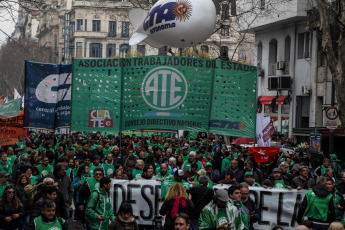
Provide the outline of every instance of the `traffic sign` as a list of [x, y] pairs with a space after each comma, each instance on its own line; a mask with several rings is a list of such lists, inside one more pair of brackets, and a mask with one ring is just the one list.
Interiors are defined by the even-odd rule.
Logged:
[[328, 109], [327, 107], [326, 113], [326, 117], [331, 120], [334, 120], [338, 118], [338, 112], [336, 107], [329, 107]]

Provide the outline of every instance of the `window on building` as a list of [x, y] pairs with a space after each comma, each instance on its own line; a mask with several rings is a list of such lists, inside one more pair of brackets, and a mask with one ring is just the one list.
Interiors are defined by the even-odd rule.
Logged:
[[74, 46], [70, 46], [70, 53], [71, 57], [75, 57], [75, 47]]
[[129, 22], [122, 22], [122, 30], [121, 37], [129, 37]]
[[86, 18], [84, 22], [85, 26], [85, 31], [87, 31], [87, 20]]
[[121, 44], [119, 48], [121, 58], [125, 58], [128, 53], [129, 55], [130, 51], [131, 48], [129, 44]]
[[75, 22], [71, 22], [70, 26], [70, 30], [72, 34], [75, 32]]
[[92, 31], [96, 32], [100, 32], [101, 30], [101, 20], [92, 20]]
[[102, 44], [100, 43], [90, 43], [90, 57], [97, 57], [101, 58], [102, 56]]
[[230, 16], [229, 11], [229, 2], [222, 4], [222, 20], [229, 20]]
[[203, 52], [207, 52], [208, 54], [209, 50], [209, 47], [207, 45], [203, 45], [202, 47], [201, 45], [201, 51]]
[[289, 62], [290, 62], [291, 43], [291, 39], [290, 36], [287, 36], [285, 40], [285, 44], [284, 57], [284, 61]]
[[87, 55], [87, 43], [85, 41], [84, 46], [84, 57], [88, 56]]
[[260, 6], [262, 10], [265, 8], [265, 0], [260, 0]]
[[261, 40], [258, 44], [257, 53], [257, 65], [258, 67], [262, 67], [262, 60], [263, 46]]
[[116, 28], [117, 24], [116, 21], [109, 21], [109, 31], [108, 36], [111, 37], [116, 37]]
[[116, 44], [107, 44], [106, 52], [106, 56], [107, 58], [112, 57], [114, 57], [116, 54]]
[[83, 19], [77, 19], [77, 31], [82, 31], [83, 29]]
[[228, 47], [226, 46], [221, 46], [220, 49], [220, 59], [223, 60], [229, 60], [228, 49]]
[[146, 46], [144, 45], [137, 45], [137, 47], [138, 57], [140, 55], [145, 56], [146, 50]]
[[305, 33], [299, 33], [298, 36], [298, 45], [297, 58], [300, 59], [306, 58], [310, 58], [312, 54], [312, 33], [307, 32]]
[[231, 0], [231, 14], [232, 16], [236, 16], [237, 15], [236, 0]]
[[277, 60], [277, 41], [276, 39], [272, 39], [269, 44], [269, 63], [276, 64]]
[[82, 42], [76, 42], [76, 57], [82, 57]]
[[222, 25], [221, 27], [221, 31], [220, 32], [222, 36], [229, 36], [229, 25]]

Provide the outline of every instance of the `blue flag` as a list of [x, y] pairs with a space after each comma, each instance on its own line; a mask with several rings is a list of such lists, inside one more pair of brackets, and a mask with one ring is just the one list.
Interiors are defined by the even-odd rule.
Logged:
[[25, 61], [25, 93], [24, 128], [52, 131], [57, 130], [62, 133], [65, 133], [69, 132], [70, 123], [71, 85], [72, 65], [50, 64], [33, 62], [31, 61]]

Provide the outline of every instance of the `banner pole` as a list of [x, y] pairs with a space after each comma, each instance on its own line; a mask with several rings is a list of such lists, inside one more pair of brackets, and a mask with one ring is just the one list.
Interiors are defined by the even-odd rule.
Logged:
[[181, 146], [180, 143], [179, 131], [177, 130], [178, 144], [178, 145], [179, 150]]
[[122, 134], [122, 131], [120, 131], [119, 134], [119, 146], [120, 154], [122, 154], [122, 146], [121, 148], [122, 136], [121, 138]]

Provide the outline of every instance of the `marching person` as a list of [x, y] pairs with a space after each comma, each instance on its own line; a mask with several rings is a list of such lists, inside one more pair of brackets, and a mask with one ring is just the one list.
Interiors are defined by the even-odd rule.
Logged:
[[123, 201], [120, 206], [118, 212], [116, 216], [116, 219], [111, 222], [108, 228], [108, 230], [139, 230], [139, 226], [136, 221], [133, 215], [133, 211], [132, 207], [130, 203], [126, 201]]
[[28, 230], [45, 230], [49, 229], [60, 230], [67, 230], [68, 228], [68, 224], [62, 218], [58, 217], [55, 216], [56, 206], [54, 202], [48, 199], [43, 203], [43, 205], [41, 215], [37, 217], [30, 223], [29, 228]]
[[331, 222], [335, 220], [335, 214], [334, 203], [332, 197], [332, 193], [326, 189], [326, 177], [320, 176], [315, 187], [311, 190], [307, 191], [298, 211], [297, 220], [298, 223], [301, 223], [303, 216], [313, 221], [314, 227], [321, 230], [326, 230]]
[[22, 204], [16, 195], [15, 190], [16, 189], [12, 186], [10, 185], [5, 188], [4, 192], [1, 197], [0, 206], [0, 229], [17, 229], [19, 225], [19, 221], [21, 216], [22, 216]]
[[86, 210], [86, 214], [88, 222], [86, 227], [91, 230], [107, 230], [109, 225], [109, 221], [114, 220], [115, 218], [112, 206], [110, 202], [109, 193], [111, 186], [111, 182], [110, 178], [104, 177], [99, 181], [100, 187], [99, 191], [95, 190], [92, 192], [87, 204]]

